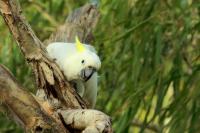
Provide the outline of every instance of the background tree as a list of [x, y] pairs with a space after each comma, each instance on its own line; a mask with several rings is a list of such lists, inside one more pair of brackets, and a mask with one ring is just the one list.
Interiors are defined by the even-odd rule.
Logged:
[[[143, 0], [102, 0], [98, 2], [101, 15], [100, 21], [97, 25], [95, 32], [95, 45], [102, 60], [102, 66], [99, 79], [100, 89], [96, 108], [101, 110], [112, 116], [114, 129], [117, 133], [130, 132], [174, 132], [174, 133], [186, 131], [192, 133], [200, 131], [200, 121], [200, 70], [200, 4], [200, 0], [176, 0], [178, 1], [162, 0], [158, 1], [154, 0], [149, 1]], [[50, 0], [32, 1], [20, 0], [25, 15], [31, 25], [38, 36], [44, 40], [55, 30], [57, 26], [63, 23], [67, 15], [74, 9], [88, 2], [87, 0], [80, 1], [64, 0]], [[4, 64], [9, 67], [20, 82], [27, 88], [34, 92], [33, 82], [31, 71], [25, 64], [24, 60], [10, 34], [1, 17], [0, 20], [0, 63]], [[4, 122], [6, 119], [3, 114], [0, 120], [0, 132], [12, 132], [17, 130], [21, 132], [20, 128], [9, 121]]]

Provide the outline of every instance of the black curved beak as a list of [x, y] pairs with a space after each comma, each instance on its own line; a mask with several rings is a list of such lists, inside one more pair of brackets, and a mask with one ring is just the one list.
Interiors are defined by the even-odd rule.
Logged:
[[82, 70], [81, 71], [81, 76], [84, 81], [88, 81], [92, 76], [95, 71], [96, 73], [96, 69], [95, 69], [92, 67], [88, 67]]

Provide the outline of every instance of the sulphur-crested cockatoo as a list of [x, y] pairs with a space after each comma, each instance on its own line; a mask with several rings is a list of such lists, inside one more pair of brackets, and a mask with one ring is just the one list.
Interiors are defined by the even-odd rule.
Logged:
[[97, 92], [97, 70], [99, 70], [101, 65], [101, 62], [98, 56], [95, 51], [94, 47], [90, 46], [92, 45], [83, 44], [79, 41], [78, 37], [75, 38], [76, 42], [75, 43], [55, 42], [52, 43], [47, 46], [47, 51], [49, 55], [59, 66], [64, 73], [68, 81], [75, 83], [75, 87], [77, 91], [78, 94], [88, 103], [91, 108], [93, 108], [96, 102]]

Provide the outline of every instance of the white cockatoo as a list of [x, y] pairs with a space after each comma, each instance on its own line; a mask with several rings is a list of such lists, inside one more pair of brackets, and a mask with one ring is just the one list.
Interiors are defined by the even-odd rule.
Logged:
[[64, 73], [64, 74], [68, 81], [75, 83], [75, 87], [77, 92], [89, 105], [92, 109], [95, 106], [97, 94], [97, 70], [99, 70], [101, 66], [101, 62], [98, 56], [95, 51], [94, 47], [90, 46], [92, 45], [83, 44], [79, 41], [78, 37], [75, 38], [76, 42], [75, 43], [55, 42], [52, 43], [47, 46], [47, 51], [51, 59], [52, 58], [56, 62]]

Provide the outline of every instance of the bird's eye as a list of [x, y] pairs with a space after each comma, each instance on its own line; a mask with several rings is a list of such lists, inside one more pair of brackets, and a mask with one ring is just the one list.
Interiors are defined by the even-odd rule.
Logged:
[[84, 64], [85, 62], [85, 60], [82, 60], [81, 63]]

